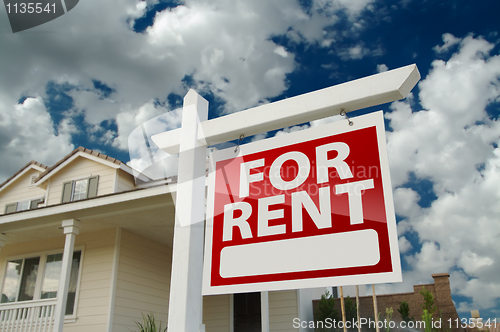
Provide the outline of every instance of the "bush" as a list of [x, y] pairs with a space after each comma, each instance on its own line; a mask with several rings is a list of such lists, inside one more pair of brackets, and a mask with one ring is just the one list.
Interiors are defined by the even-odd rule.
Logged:
[[138, 332], [163, 332], [167, 331], [167, 327], [163, 328], [162, 330], [161, 323], [161, 322], [157, 325], [155, 318], [153, 314], [147, 314], [145, 317], [143, 313], [142, 317], [143, 317], [143, 323], [135, 322], [138, 328]]

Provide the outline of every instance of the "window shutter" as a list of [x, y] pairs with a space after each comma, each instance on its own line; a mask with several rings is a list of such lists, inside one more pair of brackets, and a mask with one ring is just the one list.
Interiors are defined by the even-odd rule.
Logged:
[[5, 206], [5, 214], [16, 212], [17, 207], [17, 203], [12, 203], [14, 204], [9, 204]]
[[93, 176], [95, 177], [90, 177], [88, 183], [87, 198], [96, 197], [97, 195], [98, 186], [98, 182], [99, 176]]
[[63, 184], [62, 197], [61, 201], [62, 203], [71, 201], [72, 192], [73, 186], [73, 182], [75, 181], [69, 181], [71, 182], [66, 182]]
[[30, 210], [32, 209], [36, 209], [38, 208], [38, 204], [42, 202], [42, 199], [35, 199], [37, 200], [32, 200], [30, 203]]

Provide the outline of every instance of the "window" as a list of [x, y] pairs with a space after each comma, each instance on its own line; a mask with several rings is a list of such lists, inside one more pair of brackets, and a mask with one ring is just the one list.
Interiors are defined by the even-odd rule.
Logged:
[[[1, 303], [8, 303], [43, 299], [56, 298], [59, 285], [59, 281], [62, 264], [62, 253], [48, 253], [40, 255], [10, 260], [8, 260], [2, 288]], [[76, 301], [77, 286], [79, 282], [79, 274], [82, 252], [79, 250], [74, 252], [73, 256], [66, 309], [66, 315], [73, 315], [75, 307]]]
[[89, 178], [71, 181], [63, 183], [62, 202], [67, 202], [80, 200], [97, 196], [98, 182], [99, 176], [94, 176]]
[[28, 210], [30, 207], [30, 201], [28, 200], [26, 201], [18, 202], [17, 204], [16, 211], [21, 211]]
[[39, 204], [44, 202], [44, 197], [40, 198], [28, 200], [5, 205], [5, 214], [10, 213], [27, 210], [39, 208], [38, 207]]

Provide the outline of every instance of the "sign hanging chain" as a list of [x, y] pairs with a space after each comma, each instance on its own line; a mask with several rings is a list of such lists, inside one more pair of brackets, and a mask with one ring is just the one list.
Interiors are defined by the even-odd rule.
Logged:
[[345, 117], [347, 120], [349, 124], [349, 126], [352, 126], [353, 125], [353, 121], [351, 121], [347, 115], [345, 110], [343, 108], [340, 113], [341, 116], [345, 116]]
[[237, 153], [239, 148], [240, 144], [244, 138], [245, 137], [244, 134], [241, 134], [239, 137], [237, 145], [234, 151], [234, 153]]

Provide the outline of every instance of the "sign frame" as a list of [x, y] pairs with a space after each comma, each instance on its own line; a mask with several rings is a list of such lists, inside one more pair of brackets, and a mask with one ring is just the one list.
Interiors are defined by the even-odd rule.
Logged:
[[[401, 266], [392, 191], [387, 153], [383, 112], [379, 111], [357, 117], [351, 120], [355, 123], [351, 127], [346, 120], [338, 121], [324, 125], [243, 145], [239, 146], [236, 151], [234, 147], [225, 150], [215, 151], [210, 154], [210, 171], [208, 179], [207, 212], [206, 219], [205, 250], [202, 291], [203, 295], [227, 294], [260, 291], [268, 291], [335, 286], [399, 282], [402, 281]], [[274, 281], [212, 286], [211, 281], [212, 253], [214, 229], [213, 225], [214, 219], [215, 187], [216, 175], [215, 171], [217, 162], [260, 152], [279, 147], [288, 146], [317, 139], [361, 130], [370, 127], [375, 127], [380, 166], [380, 170], [384, 202], [384, 207], [387, 225], [389, 248], [392, 271], [388, 272], [323, 277], [319, 278], [308, 278]]]

